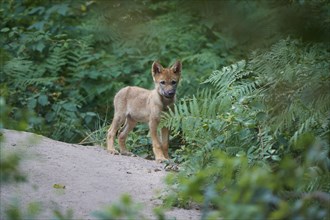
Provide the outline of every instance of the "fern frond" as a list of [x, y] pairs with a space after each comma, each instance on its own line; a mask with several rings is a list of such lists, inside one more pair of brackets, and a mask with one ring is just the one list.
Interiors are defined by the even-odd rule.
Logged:
[[[217, 118], [220, 101], [213, 95], [208, 90], [204, 90], [199, 94], [191, 99], [182, 100], [182, 101], [174, 106], [173, 110], [165, 114], [163, 118], [162, 125], [168, 127], [173, 128], [175, 133], [180, 130], [192, 141], [207, 143], [211, 139], [212, 133], [206, 132], [210, 129], [210, 125], [215, 124], [220, 119]], [[200, 137], [203, 133], [203, 138]]]
[[217, 88], [219, 93], [223, 92], [225, 90], [232, 85], [233, 81], [234, 82], [245, 74], [241, 72], [243, 71], [246, 64], [245, 60], [243, 60], [229, 66], [223, 67], [221, 71], [217, 70], [212, 73], [211, 76], [203, 83], [209, 83], [213, 85]]
[[32, 71], [33, 67], [33, 62], [31, 61], [20, 58], [14, 58], [6, 63], [4, 67], [4, 73], [8, 76], [15, 76], [17, 77], [29, 75]]
[[233, 95], [237, 97], [241, 97], [250, 95], [251, 94], [255, 91], [257, 87], [257, 83], [255, 82], [250, 82], [246, 83], [241, 83], [232, 87]]
[[270, 52], [257, 55], [251, 63], [254, 65], [254, 70], [258, 75], [259, 80], [269, 86], [263, 91], [265, 95], [264, 100], [270, 108], [271, 120], [268, 122], [277, 130], [281, 132], [291, 130], [292, 134], [289, 138], [291, 143], [295, 142], [305, 132], [312, 131], [316, 131], [316, 128], [321, 126], [330, 116], [330, 94], [326, 91], [330, 91], [330, 79], [329, 75], [330, 63], [328, 62], [330, 55], [329, 50], [325, 50], [323, 45], [303, 46], [301, 42], [287, 39], [279, 42], [273, 46]]
[[26, 60], [19, 58], [13, 58], [15, 59], [8, 61], [4, 67], [4, 72], [6, 76], [8, 79], [8, 83], [12, 84], [15, 88], [18, 88], [24, 90], [29, 86], [34, 85], [32, 86], [47, 85], [51, 84], [58, 79], [58, 77], [42, 77], [45, 71], [45, 69], [41, 67], [36, 69], [35, 64], [31, 61]]
[[80, 48], [76, 50], [71, 50], [67, 51], [67, 60], [68, 58], [67, 67], [68, 71], [69, 69], [69, 74], [70, 74], [81, 77], [85, 76], [87, 73], [83, 70], [87, 69], [90, 64], [95, 58], [95, 56], [91, 56], [92, 52], [92, 48], [90, 45], [89, 39], [84, 40], [86, 41], [79, 41], [75, 43], [76, 47]]
[[23, 77], [19, 77], [15, 79], [15, 87], [19, 87], [24, 90], [29, 86], [41, 86], [41, 85], [45, 86], [54, 84], [54, 82], [58, 80], [58, 77], [45, 77], [35, 78]]
[[55, 76], [62, 75], [61, 72], [63, 68], [66, 65], [67, 61], [67, 57], [66, 59], [67, 53], [66, 49], [62, 46], [58, 46], [56, 47], [55, 47], [50, 55], [46, 60], [46, 64], [45, 66], [48, 71], [49, 71], [51, 76]]

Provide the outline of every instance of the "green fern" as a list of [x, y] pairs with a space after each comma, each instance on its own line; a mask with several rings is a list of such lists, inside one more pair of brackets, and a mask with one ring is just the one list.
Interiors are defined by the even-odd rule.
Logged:
[[61, 75], [61, 73], [68, 60], [66, 56], [67, 56], [67, 52], [66, 51], [65, 46], [63, 46], [57, 45], [52, 51], [50, 55], [46, 60], [45, 64], [45, 68], [48, 70], [50, 75], [52, 76], [56, 76]]
[[44, 86], [52, 84], [52, 83], [58, 79], [58, 77], [43, 77], [45, 70], [44, 68], [36, 68], [34, 63], [31, 61], [26, 60], [21, 58], [15, 58], [12, 60], [8, 61], [4, 67], [4, 76], [12, 86], [16, 88], [21, 90], [25, 90], [30, 86], [39, 86], [43, 85]]
[[[283, 153], [288, 151], [307, 131], [317, 135], [329, 135], [330, 94], [326, 91], [330, 90], [329, 64], [326, 60], [330, 54], [326, 53], [319, 54], [323, 45], [316, 47], [304, 46], [298, 41], [293, 41], [288, 39], [273, 46], [270, 52], [254, 54], [254, 58], [248, 62], [242, 61], [215, 71], [211, 75], [203, 84], [213, 85], [213, 89], [205, 89], [189, 99], [184, 99], [174, 107], [173, 111], [169, 111], [164, 117], [163, 124], [174, 129], [175, 133], [182, 131], [184, 139], [193, 146], [211, 149], [223, 149], [233, 156], [241, 151], [249, 154], [250, 161], [271, 160], [278, 161]], [[197, 152], [201, 148], [196, 148]]]
[[[325, 121], [329, 123], [330, 103], [330, 94], [326, 91], [330, 91], [330, 77], [329, 73], [330, 65], [328, 61], [330, 57], [329, 51], [326, 45], [303, 46], [301, 42], [287, 39], [280, 42], [272, 47], [271, 51], [257, 55], [251, 62], [252, 68], [259, 76], [259, 80], [266, 85], [264, 92], [264, 100], [270, 108], [269, 113], [271, 117], [269, 121], [272, 127], [280, 132], [291, 130], [292, 134], [289, 138], [292, 143], [296, 142], [300, 135], [306, 132], [316, 131], [316, 127], [322, 127]], [[321, 129], [324, 133], [326, 130]]]
[[227, 67], [223, 67], [221, 71], [217, 70], [212, 73], [212, 75], [203, 83], [210, 83], [215, 86], [218, 90], [219, 93], [226, 91], [236, 80], [236, 79], [240, 78], [242, 72], [246, 64], [247, 63], [243, 60], [244, 61], [239, 61], [239, 62]]
[[[263, 109], [250, 109], [245, 102], [250, 102], [243, 99], [253, 99], [253, 92], [257, 93], [257, 81], [252, 81], [249, 77], [254, 72], [246, 70], [246, 61], [239, 61], [238, 63], [225, 67], [220, 71], [214, 71], [212, 74], [203, 84], [211, 85], [213, 89], [204, 89], [190, 99], [185, 99], [175, 106], [173, 110], [164, 115], [163, 125], [173, 128], [174, 132], [182, 131], [184, 139], [192, 146], [198, 146], [195, 150], [197, 161], [203, 166], [208, 164], [210, 152], [217, 149], [221, 149], [234, 156], [242, 150], [247, 151], [249, 144], [253, 144], [258, 145], [257, 133], [252, 129], [257, 126], [257, 122], [252, 119]], [[247, 118], [243, 118], [239, 115], [251, 115]], [[243, 138], [247, 143], [242, 144]]]
[[91, 56], [92, 52], [92, 47], [88, 44], [90, 44], [90, 39], [85, 39], [84, 41], [72, 42], [72, 46], [75, 46], [77, 49], [72, 50], [72, 48], [69, 48], [66, 50], [68, 62], [67, 63], [67, 68], [69, 71], [68, 75], [69, 74], [82, 77], [86, 75], [86, 72], [83, 70], [86, 70], [92, 61], [95, 59], [94, 56]]

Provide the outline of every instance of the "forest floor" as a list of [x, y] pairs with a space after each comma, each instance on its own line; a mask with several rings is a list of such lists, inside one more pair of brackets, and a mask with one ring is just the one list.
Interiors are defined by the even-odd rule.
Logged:
[[[72, 210], [74, 219], [95, 219], [93, 212], [103, 210], [110, 205], [118, 202], [123, 194], [128, 194], [132, 197], [133, 201], [142, 205], [142, 215], [148, 219], [154, 219], [153, 208], [163, 205], [160, 197], [165, 188], [164, 180], [167, 174], [164, 169], [164, 165], [137, 157], [131, 157], [109, 154], [104, 148], [97, 146], [86, 146], [64, 143], [31, 133], [8, 130], [1, 130], [4, 140], [1, 144], [1, 155], [12, 152], [19, 152], [23, 157], [20, 168], [27, 176], [27, 181], [22, 183], [14, 183], [1, 186], [0, 202], [1, 206], [0, 219], [5, 219], [4, 214], [9, 205], [14, 202], [18, 204], [21, 210], [27, 210], [28, 204], [36, 202], [41, 205], [41, 212], [38, 216], [39, 219], [54, 219], [54, 210], [58, 210], [62, 213]], [[174, 208], [166, 212], [166, 217], [180, 219], [200, 219], [201, 215], [199, 210], [189, 210]]]

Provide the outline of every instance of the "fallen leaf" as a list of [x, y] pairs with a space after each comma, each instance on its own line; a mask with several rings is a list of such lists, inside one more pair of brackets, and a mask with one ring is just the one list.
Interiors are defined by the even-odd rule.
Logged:
[[59, 184], [55, 184], [54, 183], [53, 188], [58, 189], [65, 189], [65, 185]]

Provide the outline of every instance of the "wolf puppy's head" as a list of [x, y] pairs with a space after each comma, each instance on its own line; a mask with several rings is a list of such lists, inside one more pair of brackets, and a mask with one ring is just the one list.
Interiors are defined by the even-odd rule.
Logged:
[[155, 61], [152, 65], [152, 66], [151, 70], [156, 89], [160, 95], [168, 99], [170, 99], [174, 98], [176, 91], [177, 86], [179, 82], [181, 74], [182, 65], [180, 61], [176, 61], [171, 67], [167, 68], [162, 67], [162, 65], [157, 61]]

